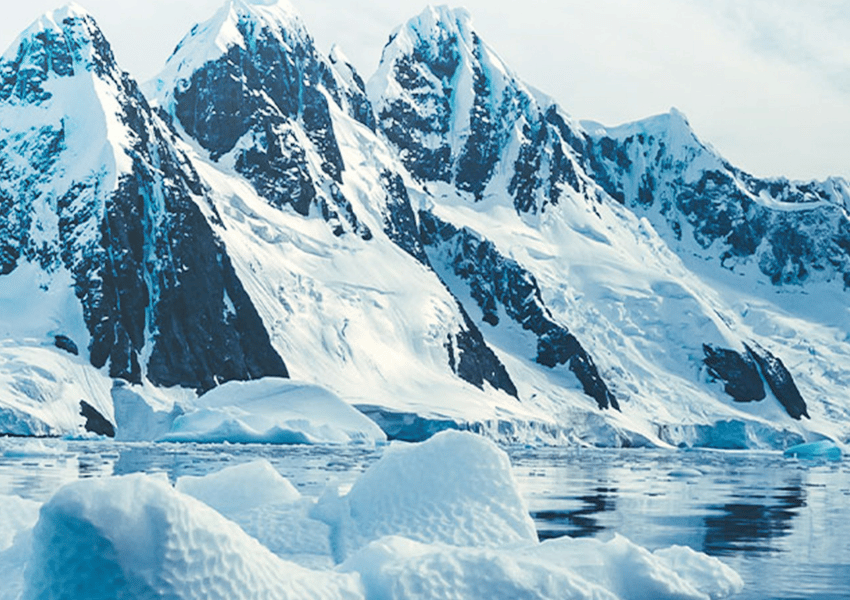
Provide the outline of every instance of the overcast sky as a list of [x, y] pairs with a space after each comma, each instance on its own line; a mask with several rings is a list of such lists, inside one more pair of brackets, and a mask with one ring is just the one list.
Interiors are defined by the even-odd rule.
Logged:
[[[667, 111], [673, 105], [685, 113], [698, 135], [737, 165], [759, 176], [783, 175], [793, 178], [821, 178], [831, 174], [850, 175], [850, 1], [836, 0], [465, 0], [480, 34], [524, 80], [557, 99], [570, 115], [613, 125]], [[225, 0], [78, 0], [95, 16], [112, 44], [121, 66], [142, 82], [154, 76], [181, 37], [196, 22], [206, 20]], [[372, 74], [391, 29], [423, 9], [426, 0], [292, 0], [324, 52], [336, 41], [366, 78]], [[29, 0], [23, 3], [6, 0], [0, 25], [0, 46], [6, 47], [37, 15], [57, 7], [62, 0]]]

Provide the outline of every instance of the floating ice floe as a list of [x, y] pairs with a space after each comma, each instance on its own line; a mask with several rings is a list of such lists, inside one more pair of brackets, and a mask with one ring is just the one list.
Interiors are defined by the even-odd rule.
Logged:
[[835, 461], [841, 460], [842, 456], [842, 450], [836, 443], [830, 440], [823, 440], [821, 441], [797, 445], [787, 448], [784, 452], [784, 456], [789, 458], [810, 459], [817, 459]]
[[[356, 482], [347, 496], [326, 495], [317, 502], [302, 497], [268, 462], [260, 461], [226, 469], [210, 476], [179, 479], [176, 491], [163, 478], [144, 475], [82, 480], [63, 487], [43, 508], [32, 534], [32, 554], [11, 578], [26, 572], [23, 596], [0, 594], [0, 598], [171, 598], [177, 600], [209, 598], [265, 598], [402, 600], [557, 599], [590, 600], [715, 600], [741, 590], [741, 577], [718, 560], [680, 546], [651, 552], [617, 535], [610, 541], [565, 538], [539, 543], [530, 517], [513, 478], [507, 455], [490, 441], [467, 433], [445, 432], [419, 445], [395, 445]], [[317, 568], [311, 570], [280, 556], [314, 557]], [[178, 490], [197, 495], [204, 503]]]
[[228, 467], [214, 473], [202, 476], [184, 476], [179, 478], [176, 484], [176, 489], [205, 503], [227, 517], [265, 505], [297, 502], [302, 497], [297, 489], [266, 460], [262, 459], [248, 463]]
[[372, 444], [386, 440], [385, 434], [375, 423], [331, 392], [321, 387], [277, 378], [266, 378], [249, 382], [230, 382], [220, 386], [203, 395], [191, 406], [187, 406], [185, 413], [175, 418], [168, 433], [159, 438], [163, 441], [186, 442], [211, 442], [298, 444], [359, 442]]

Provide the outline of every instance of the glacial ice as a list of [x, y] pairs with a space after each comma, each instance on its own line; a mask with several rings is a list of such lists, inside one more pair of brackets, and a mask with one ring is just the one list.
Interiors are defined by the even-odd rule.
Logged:
[[248, 382], [233, 381], [220, 386], [203, 395], [174, 420], [170, 432], [162, 436], [159, 440], [177, 442], [209, 442], [300, 444], [325, 443], [347, 443], [356, 442], [372, 444], [386, 440], [386, 436], [376, 424], [331, 392], [321, 387], [272, 377]]
[[507, 455], [486, 438], [448, 430], [421, 444], [392, 444], [381, 459], [366, 471], [344, 497], [327, 494], [317, 501], [303, 497], [266, 460], [227, 468], [209, 476], [180, 478], [173, 489], [165, 477], [140, 474], [102, 479], [84, 479], [64, 486], [42, 508], [38, 522], [27, 538], [28, 522], [21, 522], [15, 548], [0, 552], [0, 567], [10, 568], [11, 591], [0, 592], [0, 598], [170, 598], [181, 600], [208, 598], [393, 599], [515, 599], [635, 600], [639, 598], [698, 600], [720, 599], [742, 589], [741, 577], [718, 560], [680, 546], [651, 552], [618, 535], [609, 541], [563, 538], [540, 543], [515, 482]]
[[12, 546], [16, 535], [21, 532], [33, 527], [37, 520], [40, 503], [18, 497], [0, 494], [0, 553]]
[[427, 545], [400, 537], [385, 537], [370, 544], [340, 566], [345, 571], [359, 572], [368, 598], [387, 600], [405, 600], [413, 597], [422, 600], [437, 600], [448, 598], [455, 600], [513, 600], [519, 598], [531, 600], [563, 599], [602, 600], [618, 600], [617, 596], [601, 586], [584, 579], [566, 566], [515, 554], [511, 551], [465, 547], [455, 547], [442, 544]]
[[842, 457], [842, 450], [836, 443], [830, 440], [821, 440], [821, 441], [796, 445], [788, 448], [784, 452], [784, 457], [813, 460], [822, 459], [833, 461], [840, 461]]

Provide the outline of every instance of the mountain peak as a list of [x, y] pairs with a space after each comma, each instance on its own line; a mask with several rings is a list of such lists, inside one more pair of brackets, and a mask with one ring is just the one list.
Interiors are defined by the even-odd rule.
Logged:
[[385, 52], [391, 48], [395, 48], [397, 52], [406, 52], [420, 46], [424, 43], [429, 45], [440, 44], [447, 42], [471, 44], [473, 35], [472, 17], [465, 8], [451, 8], [445, 5], [434, 6], [428, 5], [422, 12], [397, 28], [390, 36], [390, 40], [385, 48]]
[[50, 97], [50, 93], [44, 89], [42, 84], [51, 77], [70, 77], [89, 70], [102, 78], [118, 79], [120, 73], [110, 46], [93, 17], [75, 2], [41, 16], [20, 34], [0, 60], [3, 74], [0, 84], [0, 100], [12, 99], [23, 102], [38, 102]]
[[249, 50], [254, 47], [255, 37], [264, 32], [277, 38], [286, 47], [291, 37], [311, 39], [298, 12], [288, 0], [227, 0], [211, 18], [204, 22], [194, 25], [188, 34], [179, 42], [159, 76], [147, 85], [150, 95], [163, 105], [171, 101], [170, 96], [176, 83], [191, 78], [192, 74], [209, 62], [215, 61], [235, 47]]
[[99, 33], [99, 29], [92, 16], [79, 4], [72, 2], [54, 10], [46, 12], [23, 31], [7, 52], [7, 58], [9, 52], [16, 51], [24, 41], [45, 33], [49, 32], [55, 35], [62, 35], [78, 41], [90, 41], [95, 37], [95, 33]]

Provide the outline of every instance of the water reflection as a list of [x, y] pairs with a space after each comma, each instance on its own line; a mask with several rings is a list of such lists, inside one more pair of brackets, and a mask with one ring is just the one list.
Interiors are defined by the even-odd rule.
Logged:
[[806, 507], [806, 493], [798, 478], [796, 484], [778, 488], [775, 494], [749, 495], [735, 495], [740, 501], [711, 506], [709, 510], [722, 514], [705, 517], [705, 540], [702, 548], [708, 554], [725, 556], [741, 553], [777, 552], [778, 548], [770, 542], [775, 538], [789, 535], [793, 530], [793, 519], [799, 515], [799, 509]]
[[574, 538], [591, 537], [605, 530], [606, 526], [599, 522], [597, 515], [616, 510], [616, 497], [618, 492], [617, 488], [598, 487], [593, 490], [593, 494], [583, 495], [573, 498], [562, 498], [567, 501], [575, 501], [581, 504], [579, 508], [568, 510], [543, 510], [533, 511], [531, 515], [536, 524], [539, 538], [543, 540], [555, 538], [567, 535]]

